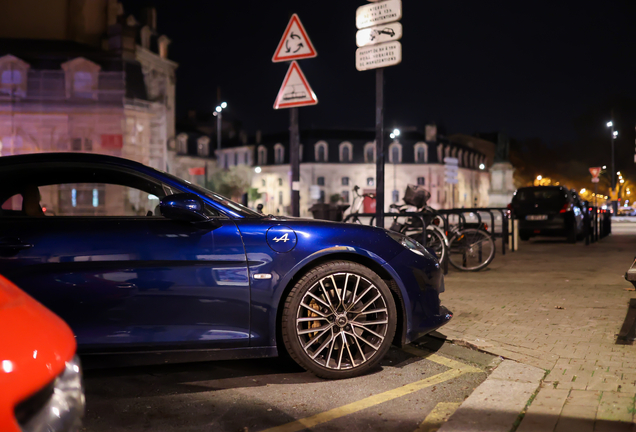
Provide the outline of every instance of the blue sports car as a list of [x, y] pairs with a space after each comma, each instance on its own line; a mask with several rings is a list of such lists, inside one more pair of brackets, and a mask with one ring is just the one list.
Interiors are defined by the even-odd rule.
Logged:
[[439, 261], [421, 245], [405, 236], [373, 227], [285, 217], [265, 216], [191, 183], [130, 160], [101, 155], [74, 153], [39, 154], [0, 157], [0, 272], [65, 320], [75, 332], [80, 355], [106, 356], [113, 365], [119, 358], [130, 364], [276, 356], [284, 350], [304, 368], [323, 378], [345, 378], [362, 374], [376, 366], [392, 344], [404, 345], [445, 324], [453, 315], [440, 304], [439, 295], [445, 289]]

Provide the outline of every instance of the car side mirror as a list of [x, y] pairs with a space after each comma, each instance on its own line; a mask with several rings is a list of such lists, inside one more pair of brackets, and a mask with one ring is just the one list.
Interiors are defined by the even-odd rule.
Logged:
[[191, 222], [204, 222], [209, 220], [209, 218], [205, 213], [205, 206], [203, 200], [197, 195], [189, 193], [180, 193], [164, 197], [160, 202], [161, 215], [169, 219]]

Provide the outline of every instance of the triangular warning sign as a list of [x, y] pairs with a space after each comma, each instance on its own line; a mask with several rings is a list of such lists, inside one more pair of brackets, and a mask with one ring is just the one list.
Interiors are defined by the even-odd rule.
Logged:
[[280, 62], [296, 60], [316, 57], [317, 53], [312, 44], [297, 14], [293, 14], [272, 59], [272, 62]]
[[314, 105], [318, 103], [317, 98], [299, 67], [298, 63], [294, 61], [291, 63], [277, 97], [274, 105], [274, 109], [288, 108]]

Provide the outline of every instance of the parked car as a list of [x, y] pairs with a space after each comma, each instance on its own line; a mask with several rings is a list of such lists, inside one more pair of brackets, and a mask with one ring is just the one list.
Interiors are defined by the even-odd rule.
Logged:
[[276, 356], [283, 348], [304, 368], [324, 378], [342, 378], [361, 374], [376, 366], [392, 344], [406, 344], [445, 324], [453, 316], [438, 300], [445, 287], [439, 263], [422, 245], [402, 235], [374, 227], [295, 218], [265, 216], [189, 182], [129, 160], [94, 154], [40, 154], [0, 157], [0, 272], [67, 321], [76, 335], [79, 352], [90, 358], [103, 355], [110, 363], [141, 364], [161, 362]]
[[513, 197], [511, 205], [515, 215], [519, 222], [519, 236], [523, 241], [535, 236], [565, 236], [568, 241], [573, 243], [584, 234], [584, 210], [577, 196], [563, 186], [535, 186], [521, 188], [516, 191]]
[[28, 432], [53, 431], [58, 432], [77, 431], [84, 411], [84, 397], [79, 360], [75, 354], [76, 344], [72, 331], [62, 320], [19, 289], [4, 277], [0, 276], [0, 430], [4, 432]]

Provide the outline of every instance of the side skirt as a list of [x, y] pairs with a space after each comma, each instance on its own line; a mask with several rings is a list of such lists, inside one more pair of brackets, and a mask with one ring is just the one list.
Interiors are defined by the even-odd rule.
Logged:
[[147, 350], [112, 352], [101, 352], [79, 353], [82, 361], [83, 368], [87, 369], [164, 364], [214, 361], [225, 360], [252, 359], [278, 356], [278, 351], [275, 347], [258, 347], [211, 349], [192, 349], [155, 351]]

